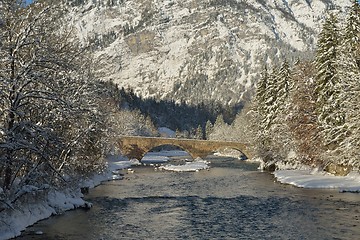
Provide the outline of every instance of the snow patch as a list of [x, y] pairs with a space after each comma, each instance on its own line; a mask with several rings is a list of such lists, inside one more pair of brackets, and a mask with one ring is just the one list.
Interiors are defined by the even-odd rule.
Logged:
[[341, 192], [360, 192], [360, 174], [356, 172], [352, 172], [346, 176], [337, 176], [331, 175], [323, 171], [315, 170], [275, 170], [274, 175], [279, 182], [294, 185], [298, 187], [305, 188], [316, 188], [337, 189]]

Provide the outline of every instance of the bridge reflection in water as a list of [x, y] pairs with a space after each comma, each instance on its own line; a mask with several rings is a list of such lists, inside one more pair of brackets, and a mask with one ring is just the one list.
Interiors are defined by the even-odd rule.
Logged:
[[178, 147], [188, 152], [193, 159], [199, 157], [203, 158], [207, 156], [220, 149], [231, 148], [239, 151], [243, 153], [247, 158], [251, 158], [252, 156], [249, 145], [243, 143], [223, 141], [216, 141], [204, 140], [190, 139], [168, 138], [151, 137], [133, 136], [121, 136], [118, 141], [121, 152], [130, 159], [136, 159], [141, 160], [145, 154], [154, 148], [159, 146], [168, 145], [172, 145]]

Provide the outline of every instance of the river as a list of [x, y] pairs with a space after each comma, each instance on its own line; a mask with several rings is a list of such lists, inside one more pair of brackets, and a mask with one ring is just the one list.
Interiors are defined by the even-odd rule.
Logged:
[[[360, 239], [360, 194], [340, 193], [334, 190], [320, 190], [304, 189], [278, 183], [271, 174], [257, 171], [257, 164], [230, 158], [218, 157], [210, 157], [211, 169], [197, 172], [185, 172], [179, 173], [163, 171], [156, 171], [150, 166], [141, 166], [134, 168], [135, 173], [129, 174], [124, 171], [124, 180], [106, 182], [91, 191], [84, 197], [95, 205], [89, 210], [78, 209], [42, 221], [27, 229], [19, 239], [65, 239], [69, 240], [88, 239], [272, 239]], [[44, 233], [41, 235], [33, 234], [40, 231]]]

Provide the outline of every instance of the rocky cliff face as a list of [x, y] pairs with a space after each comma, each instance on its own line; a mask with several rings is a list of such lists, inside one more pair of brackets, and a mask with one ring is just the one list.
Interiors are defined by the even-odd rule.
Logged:
[[86, 42], [95, 43], [94, 56], [98, 63], [97, 75], [103, 79], [113, 81], [124, 87], [131, 87], [140, 95], [146, 97], [152, 96], [162, 98], [169, 98], [190, 103], [198, 103], [203, 101], [218, 100], [224, 103], [236, 103], [249, 97], [264, 64], [272, 65], [284, 59], [291, 61], [297, 57], [311, 56], [326, 10], [343, 11], [350, 1], [346, 0], [169, 0], [68, 0], [72, 7], [72, 16], [80, 37]]

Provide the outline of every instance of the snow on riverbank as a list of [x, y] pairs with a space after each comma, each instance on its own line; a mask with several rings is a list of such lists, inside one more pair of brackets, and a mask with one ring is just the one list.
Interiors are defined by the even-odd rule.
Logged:
[[316, 188], [337, 189], [341, 192], [360, 192], [360, 173], [353, 172], [346, 176], [335, 176], [324, 172], [305, 170], [278, 170], [274, 172], [274, 174], [278, 181], [282, 183], [294, 185], [298, 187], [307, 188]]
[[92, 188], [101, 184], [101, 182], [109, 180], [119, 180], [123, 177], [119, 174], [118, 170], [129, 168], [133, 165], [134, 165], [138, 164], [130, 161], [126, 158], [119, 155], [110, 155], [105, 158], [108, 160], [108, 164], [107, 169], [104, 173], [96, 175], [93, 176], [87, 179], [85, 179], [80, 183], [80, 187], [85, 187]]
[[[350, 173], [346, 176], [336, 176], [324, 171], [317, 169], [313, 169], [310, 167], [299, 162], [293, 161], [280, 162], [282, 161], [273, 163], [276, 169], [273, 173], [276, 179], [280, 182], [284, 184], [290, 184], [299, 187], [303, 188], [324, 189], [335, 189], [341, 192], [349, 192], [360, 193], [360, 173], [354, 171]], [[260, 162], [259, 170], [265, 169], [265, 163], [261, 158], [257, 158], [253, 160]]]
[[131, 167], [132, 162], [120, 156], [108, 156], [108, 166], [107, 171], [101, 174], [95, 175], [91, 178], [85, 179], [79, 183], [79, 186], [73, 189], [55, 190], [56, 189], [39, 191], [27, 194], [26, 199], [19, 200], [9, 208], [0, 211], [0, 240], [12, 238], [20, 235], [21, 231], [39, 221], [48, 218], [53, 215], [60, 214], [65, 211], [81, 207], [90, 208], [91, 204], [83, 200], [83, 195], [80, 190], [80, 188], [87, 187], [92, 188], [107, 180], [121, 179], [123, 177], [119, 174], [118, 170]]
[[91, 205], [82, 199], [83, 195], [81, 194], [80, 190], [76, 191], [69, 189], [61, 192], [54, 190], [50, 190], [50, 192], [39, 192], [36, 194], [31, 194], [27, 196], [26, 201], [22, 202], [20, 201], [12, 205], [13, 209], [6, 209], [0, 212], [0, 239], [9, 239], [20, 235], [22, 230], [40, 220], [45, 219], [53, 215], [72, 209], [80, 207], [90, 207]]

